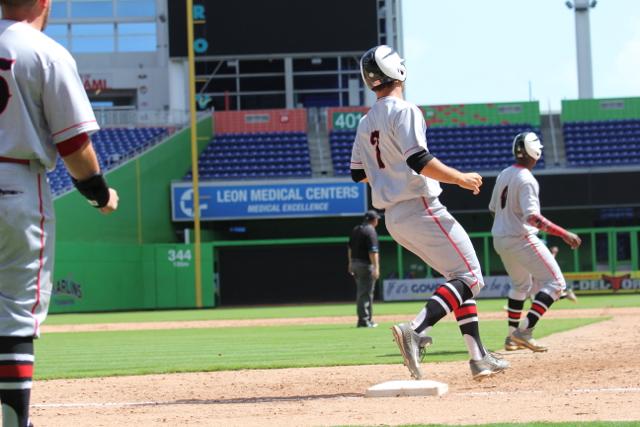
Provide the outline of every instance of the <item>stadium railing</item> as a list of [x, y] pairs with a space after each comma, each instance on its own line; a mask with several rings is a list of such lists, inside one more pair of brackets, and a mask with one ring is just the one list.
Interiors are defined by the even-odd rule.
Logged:
[[[614, 274], [621, 271], [640, 271], [639, 246], [640, 227], [611, 227], [609, 228], [579, 228], [570, 229], [584, 240], [581, 247], [571, 252], [569, 266], [560, 261], [564, 273], [594, 272], [599, 271]], [[344, 237], [322, 237], [320, 238], [299, 238], [232, 241], [217, 241], [209, 243], [214, 252], [219, 249], [229, 247], [281, 246], [302, 245], [347, 244], [348, 239]], [[492, 248], [491, 232], [473, 232], [468, 234], [473, 242], [480, 259], [484, 276], [499, 273], [505, 275], [504, 271], [500, 272], [494, 266], [501, 265], [500, 259]], [[405, 270], [404, 257], [407, 252], [389, 236], [380, 236], [379, 241], [386, 243], [390, 243], [395, 245], [396, 276], [401, 278], [405, 277]], [[433, 277], [433, 270], [427, 266], [426, 277]], [[628, 242], [628, 248], [621, 250], [621, 242]], [[542, 234], [543, 239], [548, 237]]]

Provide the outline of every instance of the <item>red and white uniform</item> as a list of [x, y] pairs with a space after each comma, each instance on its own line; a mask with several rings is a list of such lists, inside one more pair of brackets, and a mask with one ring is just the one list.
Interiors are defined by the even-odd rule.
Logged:
[[55, 226], [51, 194], [45, 172], [55, 167], [57, 156], [56, 144], [81, 134], [94, 132], [99, 128], [73, 59], [67, 50], [41, 32], [26, 24], [7, 20], [0, 20], [0, 336], [39, 336], [39, 326], [46, 317], [51, 293]]
[[379, 98], [371, 110], [360, 120], [352, 152], [351, 169], [364, 169], [371, 188], [374, 208], [385, 209], [385, 224], [392, 237], [404, 247], [417, 255], [425, 262], [441, 273], [447, 281], [458, 279], [468, 285], [475, 296], [484, 285], [479, 262], [467, 233], [440, 202], [438, 198], [442, 191], [439, 182], [416, 173], [407, 165], [406, 160], [412, 155], [423, 150], [427, 150], [426, 127], [422, 111], [415, 105], [396, 97]]
[[507, 272], [512, 280], [513, 287], [508, 296], [513, 299], [524, 300], [529, 296], [532, 288], [532, 279], [539, 283], [542, 290], [556, 300], [566, 285], [564, 278], [557, 262], [547, 247], [537, 236], [538, 230], [527, 222], [530, 215], [540, 215], [539, 184], [529, 169], [516, 164], [505, 169], [498, 175], [489, 206], [490, 211], [494, 213], [492, 232], [494, 248], [500, 256]]

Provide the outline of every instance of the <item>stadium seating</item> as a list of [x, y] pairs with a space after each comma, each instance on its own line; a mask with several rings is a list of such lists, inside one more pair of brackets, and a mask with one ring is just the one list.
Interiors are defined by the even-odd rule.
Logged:
[[[99, 159], [100, 165], [103, 171], [109, 170], [125, 160], [148, 148], [165, 137], [169, 133], [169, 128], [157, 127], [150, 128], [109, 128], [103, 129], [93, 134], [91, 138]], [[55, 169], [47, 174], [54, 194], [59, 194], [73, 187], [71, 179], [63, 165], [62, 160], [59, 159]]]
[[[449, 127], [434, 127], [428, 128], [427, 133], [428, 146], [431, 153], [450, 166], [466, 171], [475, 170], [482, 171], [503, 169], [513, 163], [512, 146], [513, 138], [518, 132], [533, 131], [540, 135], [539, 129], [535, 128], [528, 124], [511, 124], [513, 125]], [[333, 130], [330, 135], [330, 141], [335, 174], [341, 176], [350, 174], [350, 160], [352, 144], [356, 133], [351, 130]], [[543, 157], [535, 168], [544, 168], [544, 159]]]
[[[212, 140], [199, 157], [199, 177], [204, 180], [235, 179], [290, 178], [311, 177], [311, 170], [307, 134], [303, 132], [265, 132], [263, 133], [235, 133], [219, 134]], [[191, 179], [190, 171], [184, 179]]]
[[640, 164], [640, 120], [610, 120], [606, 121], [574, 122], [563, 123], [563, 128], [567, 161], [567, 165], [575, 167], [610, 166], [616, 166], [629, 164]]

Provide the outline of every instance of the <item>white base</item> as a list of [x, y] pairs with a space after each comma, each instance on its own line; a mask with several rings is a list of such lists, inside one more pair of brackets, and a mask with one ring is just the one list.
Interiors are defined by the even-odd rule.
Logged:
[[429, 380], [396, 380], [394, 381], [389, 381], [372, 386], [365, 392], [365, 397], [389, 397], [412, 396], [439, 396], [448, 392], [448, 384]]

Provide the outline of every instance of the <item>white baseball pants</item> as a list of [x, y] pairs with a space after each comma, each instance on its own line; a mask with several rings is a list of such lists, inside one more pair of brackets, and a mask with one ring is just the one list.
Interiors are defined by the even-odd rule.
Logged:
[[471, 290], [475, 298], [484, 285], [479, 262], [468, 234], [440, 202], [437, 197], [431, 198], [422, 197], [401, 202], [386, 209], [385, 216], [385, 223], [388, 230], [395, 241], [418, 256], [426, 263], [445, 277], [447, 281], [458, 279], [465, 283]]
[[[557, 262], [545, 244], [534, 233], [526, 236], [514, 237], [494, 237], [493, 242], [495, 250], [500, 256], [513, 285], [508, 298], [519, 300], [525, 300], [534, 291], [542, 291], [548, 294], [556, 301], [559, 297], [561, 292], [566, 286], [564, 278]], [[534, 280], [540, 288], [536, 290], [532, 289]]]
[[0, 336], [30, 337], [39, 335], [39, 327], [46, 317], [51, 294], [55, 228], [53, 208], [49, 185], [43, 168], [31, 161], [31, 166], [11, 163], [0, 163]]

